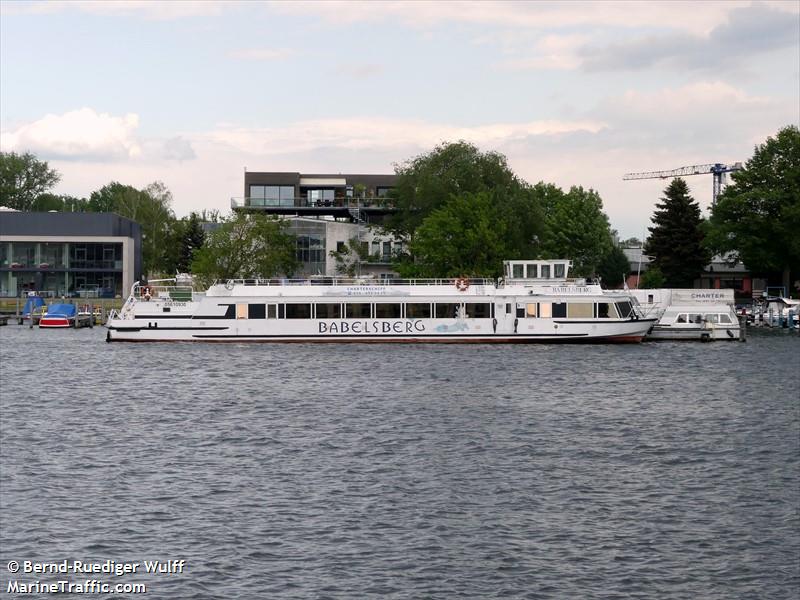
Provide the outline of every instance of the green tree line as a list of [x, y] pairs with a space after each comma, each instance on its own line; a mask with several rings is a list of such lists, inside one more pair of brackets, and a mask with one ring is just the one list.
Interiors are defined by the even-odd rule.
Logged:
[[[628, 260], [617, 245], [599, 193], [576, 185], [566, 190], [545, 182], [529, 184], [513, 173], [502, 153], [481, 151], [469, 142], [446, 143], [396, 166], [397, 183], [386, 200], [394, 208], [379, 229], [402, 243], [404, 250], [395, 257], [394, 267], [403, 277], [501, 276], [503, 260], [542, 258], [571, 258], [574, 275], [600, 276], [609, 287], [619, 286], [629, 272]], [[741, 259], [756, 274], [779, 272], [786, 286], [800, 263], [800, 131], [791, 125], [757, 148], [743, 170], [733, 174], [733, 183], [722, 193], [709, 219], [704, 218], [682, 179], [671, 181], [657, 207], [644, 249], [652, 258], [648, 285], [679, 287], [691, 285], [713, 254], [725, 252], [732, 260]], [[0, 153], [0, 204], [19, 210], [114, 212], [138, 222], [142, 226], [144, 271], [151, 275], [190, 271], [204, 279], [289, 275], [297, 271], [294, 237], [286, 233], [286, 223], [273, 217], [237, 213], [226, 216], [193, 213], [180, 219], [173, 214], [171, 193], [160, 181], [139, 189], [113, 181], [83, 199], [49, 193], [61, 176], [31, 154]], [[356, 244], [351, 244], [334, 258], [352, 270], [353, 258], [346, 256], [360, 251]], [[216, 228], [205, 234], [203, 222], [216, 221]]]
[[800, 291], [800, 204], [800, 130], [795, 126], [787, 126], [755, 148], [753, 155], [745, 164], [743, 169], [732, 173], [732, 182], [720, 195], [707, 220], [703, 218], [698, 204], [689, 194], [688, 185], [678, 177], [668, 185], [652, 219], [653, 225], [644, 247], [645, 253], [651, 256], [652, 262], [644, 284], [649, 287], [690, 287], [713, 255], [723, 255], [730, 264], [740, 260], [754, 275], [781, 283], [788, 293]]

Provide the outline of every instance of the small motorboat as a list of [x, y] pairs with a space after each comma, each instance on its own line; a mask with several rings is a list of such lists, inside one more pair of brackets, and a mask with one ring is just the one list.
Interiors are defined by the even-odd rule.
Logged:
[[75, 305], [60, 303], [58, 304], [52, 304], [47, 307], [47, 311], [41, 316], [39, 323], [39, 328], [66, 328], [75, 326], [77, 315], [77, 309]]

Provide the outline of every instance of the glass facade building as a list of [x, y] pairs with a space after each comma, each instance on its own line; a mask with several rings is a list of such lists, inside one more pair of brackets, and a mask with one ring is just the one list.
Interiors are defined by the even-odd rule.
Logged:
[[0, 296], [19, 296], [35, 290], [49, 296], [80, 297], [112, 297], [125, 296], [133, 282], [141, 277], [141, 232], [138, 224], [117, 215], [106, 213], [31, 213], [4, 211], [0, 213]]

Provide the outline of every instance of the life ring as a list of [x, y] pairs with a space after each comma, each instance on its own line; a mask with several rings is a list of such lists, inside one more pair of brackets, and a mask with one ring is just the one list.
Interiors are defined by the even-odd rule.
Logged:
[[234, 282], [232, 280], [228, 280], [225, 284], [225, 288], [230, 291], [231, 290], [232, 290], [234, 286]]
[[455, 284], [456, 288], [461, 292], [467, 291], [470, 284], [468, 279], [463, 277], [459, 277], [461, 278], [456, 279]]

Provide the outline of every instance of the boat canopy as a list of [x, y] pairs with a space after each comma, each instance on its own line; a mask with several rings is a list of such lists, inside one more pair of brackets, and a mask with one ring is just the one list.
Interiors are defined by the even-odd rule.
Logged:
[[72, 304], [62, 303], [57, 304], [52, 304], [48, 307], [46, 315], [51, 317], [54, 316], [61, 316], [69, 318], [76, 316], [77, 312], [76, 306]]
[[22, 311], [22, 317], [28, 317], [34, 309], [44, 306], [45, 302], [43, 298], [39, 296], [29, 296], [26, 301]]

